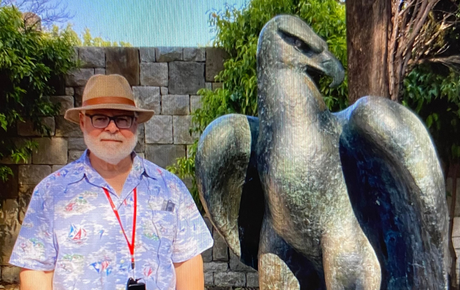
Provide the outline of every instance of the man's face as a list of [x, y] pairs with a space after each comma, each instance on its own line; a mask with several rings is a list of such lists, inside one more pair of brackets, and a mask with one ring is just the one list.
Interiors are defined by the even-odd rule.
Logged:
[[[123, 159], [130, 155], [137, 143], [137, 122], [135, 117], [130, 128], [118, 128], [114, 120], [110, 120], [109, 124], [104, 128], [95, 128], [100, 126], [100, 122], [101, 118], [104, 119], [104, 116], [113, 117], [120, 117], [124, 116], [133, 117], [135, 113], [128, 111], [104, 109], [105, 110], [90, 110], [85, 112], [85, 114], [80, 113], [80, 126], [84, 136], [85, 142], [90, 152], [99, 158], [111, 164], [117, 164]], [[119, 119], [119, 126], [123, 124], [125, 119]]]

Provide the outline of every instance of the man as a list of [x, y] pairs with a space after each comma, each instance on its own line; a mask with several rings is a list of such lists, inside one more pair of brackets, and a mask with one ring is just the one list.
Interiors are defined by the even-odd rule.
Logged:
[[137, 141], [137, 125], [151, 119], [153, 111], [140, 109], [135, 106], [131, 89], [126, 79], [119, 75], [96, 75], [89, 79], [83, 94], [82, 107], [66, 110], [65, 119], [79, 124], [88, 148], [80, 158], [47, 177], [35, 188], [10, 260], [11, 264], [22, 267], [20, 275], [21, 290], [58, 289], [149, 289], [204, 289], [202, 252], [212, 246], [212, 238], [187, 189], [177, 177], [152, 163], [137, 156], [133, 151]]

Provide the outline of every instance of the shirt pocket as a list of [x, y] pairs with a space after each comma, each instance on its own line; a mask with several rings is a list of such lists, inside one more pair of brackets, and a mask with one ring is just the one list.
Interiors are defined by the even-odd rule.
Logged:
[[150, 251], [154, 251], [158, 254], [162, 256], [169, 257], [171, 256], [173, 243], [176, 235], [177, 223], [177, 219], [176, 214], [167, 211], [157, 210], [151, 210], [149, 214], [142, 221], [142, 239], [145, 244]]

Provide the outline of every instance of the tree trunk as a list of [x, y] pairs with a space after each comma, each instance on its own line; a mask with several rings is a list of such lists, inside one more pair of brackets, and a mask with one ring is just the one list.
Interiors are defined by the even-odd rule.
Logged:
[[367, 95], [379, 96], [389, 98], [389, 85], [387, 59], [388, 49], [388, 40], [389, 26], [391, 19], [391, 2], [387, 0], [346, 0], [346, 7], [347, 34], [348, 66], [348, 82], [349, 94], [348, 99], [351, 104], [361, 97]]

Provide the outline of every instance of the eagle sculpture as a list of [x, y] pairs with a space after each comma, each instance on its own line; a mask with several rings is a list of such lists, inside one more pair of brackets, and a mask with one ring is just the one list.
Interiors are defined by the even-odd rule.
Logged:
[[447, 231], [448, 219], [443, 175], [432, 141], [425, 127], [416, 115], [401, 105], [381, 97], [363, 97], [347, 109], [338, 113], [329, 112], [309, 72], [320, 72], [333, 78], [333, 86], [340, 84], [344, 77], [344, 71], [340, 63], [328, 50], [326, 42], [316, 35], [311, 28], [298, 17], [282, 15], [271, 19], [260, 33], [257, 55], [258, 93], [258, 118], [236, 114], [222, 116], [211, 123], [200, 137], [196, 158], [196, 177], [202, 203], [213, 225], [224, 238], [233, 252], [246, 264], [258, 270], [260, 289], [447, 289]]

